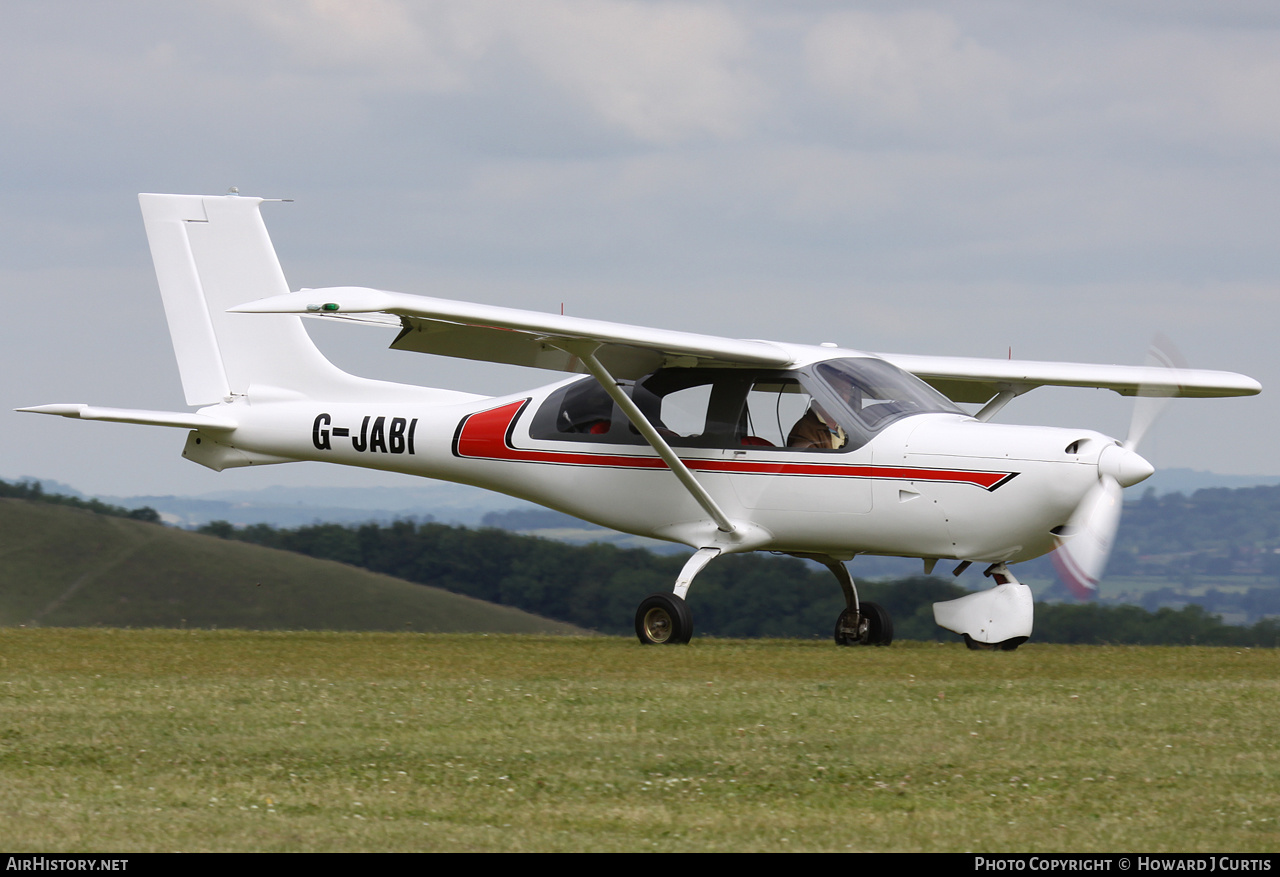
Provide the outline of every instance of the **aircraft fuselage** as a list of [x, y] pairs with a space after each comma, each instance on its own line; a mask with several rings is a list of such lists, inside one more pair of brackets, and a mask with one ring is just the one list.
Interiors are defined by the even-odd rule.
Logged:
[[[1043, 555], [1055, 547], [1052, 530], [1064, 524], [1097, 477], [1098, 454], [1114, 441], [1096, 432], [983, 423], [961, 414], [928, 413], [904, 417], [888, 425], [863, 446], [849, 450], [807, 450], [761, 446], [679, 448], [679, 456], [731, 518], [755, 525], [754, 549], [822, 553], [845, 558], [857, 553], [1012, 562]], [[530, 429], [537, 411], [566, 381], [520, 394], [451, 404], [276, 402], [233, 406], [239, 426], [228, 435], [192, 431], [183, 454], [215, 469], [292, 460], [308, 460], [399, 472], [472, 485], [525, 499], [619, 531], [696, 545], [706, 527], [706, 515], [652, 448], [642, 442], [621, 444], [540, 438]]]

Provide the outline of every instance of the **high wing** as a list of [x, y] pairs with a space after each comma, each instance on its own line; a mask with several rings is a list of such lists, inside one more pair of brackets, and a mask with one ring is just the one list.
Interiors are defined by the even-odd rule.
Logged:
[[403, 327], [391, 347], [396, 349], [571, 372], [584, 372], [578, 357], [556, 346], [555, 342], [598, 342], [597, 357], [615, 378], [637, 379], [663, 366], [730, 366], [784, 368], [796, 364], [792, 353], [781, 345], [658, 329], [356, 287], [309, 289], [259, 300], [232, 308], [231, 313], [291, 313], [372, 322], [370, 315], [393, 315], [388, 324]]
[[881, 358], [919, 377], [956, 402], [983, 402], [1000, 392], [1022, 393], [1040, 386], [1056, 386], [1109, 389], [1126, 396], [1210, 397], [1254, 395], [1261, 391], [1261, 385], [1252, 378], [1231, 372], [1151, 366], [1136, 366], [891, 354], [878, 354]]
[[663, 366], [700, 366], [784, 368], [837, 356], [875, 355], [921, 378], [957, 402], [985, 402], [1000, 394], [1017, 395], [1043, 385], [1110, 389], [1124, 395], [1187, 396], [1201, 397], [1251, 395], [1261, 392], [1260, 383], [1240, 374], [1207, 370], [891, 354], [870, 354], [827, 347], [725, 338], [356, 287], [339, 287], [305, 290], [246, 303], [230, 309], [230, 313], [288, 313], [401, 326], [391, 348], [572, 372], [586, 371], [579, 357], [564, 348], [586, 343], [599, 345], [594, 355], [613, 377], [635, 379]]

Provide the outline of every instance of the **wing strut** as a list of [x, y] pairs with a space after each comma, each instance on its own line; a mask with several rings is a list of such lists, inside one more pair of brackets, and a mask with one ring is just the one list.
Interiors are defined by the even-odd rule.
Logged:
[[1012, 400], [1018, 396], [1029, 391], [1032, 387], [1024, 384], [1006, 383], [1001, 383], [997, 394], [989, 400], [985, 406], [974, 416], [976, 420], [984, 422], [988, 421]]
[[737, 528], [729, 519], [706, 490], [634, 403], [620, 388], [617, 382], [596, 358], [595, 352], [600, 345], [594, 342], [574, 342], [558, 339], [552, 340], [548, 342], [578, 357], [589, 372], [624, 413], [644, 438], [657, 452], [693, 497], [715, 522], [719, 530], [727, 534], [734, 533]]

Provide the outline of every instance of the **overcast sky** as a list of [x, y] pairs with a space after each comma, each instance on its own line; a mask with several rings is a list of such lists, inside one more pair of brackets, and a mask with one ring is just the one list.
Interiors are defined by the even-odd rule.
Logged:
[[[821, 342], [877, 351], [1138, 363], [1156, 331], [1173, 337], [1191, 366], [1246, 372], [1267, 387], [1259, 398], [1175, 402], [1142, 449], [1156, 466], [1278, 475], [1280, 278], [1280, 10], [1274, 2], [999, 2], [869, 3], [457, 2], [246, 0], [100, 3], [6, 0], [0, 8], [0, 283], [4, 290], [2, 410], [54, 401], [185, 411], [137, 204], [137, 192], [240, 193], [296, 200], [263, 208], [291, 286], [368, 285], [590, 317], [731, 336]], [[190, 493], [276, 484], [397, 484], [405, 477], [307, 463], [215, 474], [179, 458], [185, 432], [1, 412], [0, 477], [43, 476], [100, 494]], [[317, 340], [342, 367], [371, 376], [495, 393], [548, 382], [559, 375], [458, 363], [384, 349], [391, 337], [366, 327], [324, 326]], [[1006, 407], [999, 420], [1091, 427], [1124, 437], [1130, 402], [1105, 391], [1041, 390]]]

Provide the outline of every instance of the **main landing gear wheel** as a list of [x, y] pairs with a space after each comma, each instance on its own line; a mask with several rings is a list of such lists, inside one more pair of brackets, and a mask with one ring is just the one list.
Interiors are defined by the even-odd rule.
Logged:
[[887, 611], [878, 604], [871, 602], [860, 602], [861, 617], [855, 622], [855, 614], [849, 607], [842, 611], [835, 626], [834, 639], [837, 645], [845, 646], [860, 645], [888, 645], [892, 642], [893, 634], [892, 621]]
[[1011, 651], [1015, 650], [1023, 643], [1027, 641], [1030, 637], [1014, 637], [999, 643], [990, 644], [988, 643], [983, 643], [973, 639], [969, 634], [964, 634], [963, 637], [967, 648], [971, 650], [996, 650]]
[[686, 602], [680, 597], [673, 594], [658, 593], [648, 597], [640, 604], [635, 617], [635, 631], [641, 644], [686, 644], [691, 639], [693, 628], [691, 613]]

